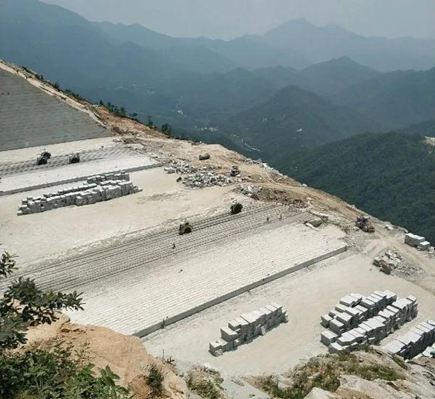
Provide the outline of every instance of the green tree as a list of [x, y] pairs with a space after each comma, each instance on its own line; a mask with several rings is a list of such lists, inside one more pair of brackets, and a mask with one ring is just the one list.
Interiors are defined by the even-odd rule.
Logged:
[[149, 115], [148, 118], [147, 126], [150, 128], [154, 128], [155, 126], [153, 121], [152, 116]]
[[[61, 398], [70, 399], [131, 399], [129, 391], [117, 384], [118, 376], [107, 367], [101, 371], [99, 376], [95, 376], [93, 365], [84, 361], [83, 354], [60, 342], [57, 343], [48, 350], [34, 349], [24, 349], [17, 351], [11, 351], [26, 343], [26, 333], [29, 327], [44, 324], [50, 324], [58, 318], [58, 312], [67, 309], [82, 310], [82, 299], [77, 292], [66, 294], [59, 292], [40, 290], [32, 279], [19, 278], [10, 283], [0, 300], [0, 398], [9, 399], [27, 398], [32, 399], [57, 399]], [[0, 279], [9, 278], [16, 269], [15, 257], [6, 252], [0, 257]]]
[[161, 132], [169, 136], [171, 136], [172, 132], [172, 128], [170, 124], [166, 123], [161, 126]]
[[[38, 288], [33, 280], [20, 277], [18, 280], [12, 281], [0, 299], [0, 353], [5, 350], [10, 349], [14, 349], [26, 342], [26, 332], [29, 326], [35, 326], [41, 324], [50, 324], [57, 319], [57, 313], [62, 310], [82, 310], [82, 300], [77, 292], [66, 294], [60, 292], [48, 291], [44, 292]], [[14, 257], [7, 252], [2, 254], [0, 262], [0, 277], [7, 278], [12, 274], [16, 267], [16, 263]]]

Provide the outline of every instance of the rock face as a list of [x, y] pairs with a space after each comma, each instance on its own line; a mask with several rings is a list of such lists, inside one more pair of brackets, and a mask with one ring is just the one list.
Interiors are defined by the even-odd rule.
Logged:
[[384, 399], [413, 399], [417, 398], [424, 399], [430, 399], [435, 397], [435, 389], [434, 385], [435, 371], [435, 360], [427, 359], [409, 365], [406, 375], [406, 379], [389, 382], [379, 380], [369, 381], [356, 376], [346, 375], [341, 377], [341, 384], [335, 394], [338, 399], [357, 398]]
[[71, 324], [66, 316], [62, 316], [60, 320], [50, 326], [41, 326], [30, 330], [28, 336], [29, 340], [27, 345], [46, 347], [55, 339], [59, 339], [63, 342], [70, 344], [77, 349], [86, 346], [90, 361], [98, 370], [109, 366], [120, 378], [119, 384], [130, 388], [134, 395], [134, 399], [146, 399], [151, 397], [149, 388], [144, 381], [148, 368], [154, 364], [159, 368], [164, 376], [163, 389], [164, 397], [172, 399], [183, 399], [188, 398], [188, 389], [185, 381], [176, 375], [170, 366], [148, 354], [139, 338], [123, 335], [106, 328]]
[[383, 379], [381, 374], [378, 379], [369, 380], [353, 374], [344, 374], [340, 376], [340, 384], [337, 390], [333, 393], [316, 387], [304, 398], [309, 399], [413, 399], [417, 398], [422, 399], [433, 399], [435, 395], [435, 359], [423, 358], [413, 362], [407, 363], [399, 363], [389, 356], [381, 352], [367, 353], [362, 352], [358, 354], [360, 365], [364, 366], [374, 362], [378, 363], [379, 369], [388, 367], [391, 372], [397, 373], [402, 377], [397, 379], [389, 381]]

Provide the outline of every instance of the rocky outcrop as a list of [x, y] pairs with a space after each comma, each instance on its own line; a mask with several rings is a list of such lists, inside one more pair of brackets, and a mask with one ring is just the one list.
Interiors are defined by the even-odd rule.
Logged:
[[56, 340], [71, 345], [77, 349], [86, 348], [86, 353], [90, 362], [95, 365], [96, 369], [102, 369], [108, 366], [120, 377], [119, 384], [128, 387], [135, 394], [134, 399], [147, 399], [152, 397], [150, 390], [145, 381], [145, 377], [151, 365], [156, 365], [164, 376], [163, 389], [163, 397], [173, 399], [184, 399], [188, 397], [188, 389], [184, 380], [176, 375], [172, 367], [161, 360], [155, 358], [148, 354], [139, 338], [123, 335], [106, 328], [71, 324], [66, 316], [62, 316], [58, 321], [50, 326], [46, 325], [30, 329], [28, 336], [29, 340], [27, 346], [47, 348]]
[[389, 381], [382, 378], [382, 374], [377, 379], [369, 380], [361, 376], [350, 374], [345, 374], [340, 376], [340, 385], [334, 393], [318, 388], [314, 388], [306, 397], [306, 399], [412, 399], [431, 399], [435, 398], [435, 360], [427, 358], [408, 363], [398, 364], [389, 356], [379, 352], [375, 355], [369, 354], [367, 356], [359, 354], [361, 365], [365, 362], [377, 361], [380, 368], [388, 367], [393, 372], [397, 372], [403, 377]]

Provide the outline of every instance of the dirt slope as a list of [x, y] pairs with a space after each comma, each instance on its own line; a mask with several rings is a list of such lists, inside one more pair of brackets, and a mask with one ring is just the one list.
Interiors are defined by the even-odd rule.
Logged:
[[139, 338], [119, 334], [109, 329], [100, 327], [71, 324], [66, 316], [62, 316], [60, 320], [50, 326], [45, 325], [29, 330], [27, 347], [49, 348], [57, 340], [72, 345], [75, 350], [85, 348], [90, 362], [95, 365], [98, 370], [109, 366], [120, 378], [119, 384], [130, 388], [135, 395], [135, 399], [146, 399], [151, 398], [149, 389], [144, 379], [151, 364], [158, 366], [164, 376], [163, 391], [164, 397], [172, 399], [183, 399], [188, 397], [188, 391], [185, 381], [175, 374], [171, 366], [159, 359], [155, 358], [148, 354]]

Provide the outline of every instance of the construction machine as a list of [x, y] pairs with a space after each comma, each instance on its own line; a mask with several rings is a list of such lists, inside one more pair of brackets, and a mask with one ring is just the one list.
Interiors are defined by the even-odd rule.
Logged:
[[193, 229], [189, 222], [185, 222], [181, 224], [180, 223], [179, 230], [179, 235], [182, 235], [191, 233]]
[[240, 173], [240, 171], [237, 165], [233, 165], [230, 171], [230, 175], [231, 177], [235, 177], [239, 175]]
[[237, 203], [232, 204], [230, 210], [231, 214], [233, 215], [237, 214], [241, 212], [243, 208], [243, 206], [242, 204], [237, 202]]
[[49, 152], [45, 151], [43, 151], [37, 158], [37, 165], [43, 165], [47, 164], [49, 159], [51, 158], [51, 154]]
[[358, 216], [356, 220], [355, 225], [364, 232], [369, 233], [373, 233], [375, 232], [375, 228], [373, 224], [368, 216]]
[[70, 164], [79, 163], [80, 161], [80, 154], [78, 153], [74, 153], [69, 156], [69, 162]]

